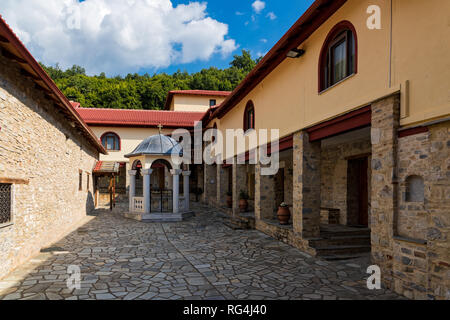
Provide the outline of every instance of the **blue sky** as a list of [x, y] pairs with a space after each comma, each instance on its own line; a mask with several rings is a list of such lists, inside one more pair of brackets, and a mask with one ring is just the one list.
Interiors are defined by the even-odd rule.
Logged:
[[312, 0], [229, 0], [225, 1], [179, 0], [44, 0], [2, 0], [0, 12], [36, 59], [48, 65], [59, 64], [64, 70], [75, 64], [84, 67], [89, 75], [105, 72], [108, 76], [125, 75], [129, 73], [162, 72], [172, 73], [178, 70], [193, 72], [213, 66], [220, 68], [228, 67], [233, 55], [238, 54], [244, 49], [250, 51], [255, 58], [265, 54], [283, 35], [314, 1]]
[[[312, 0], [269, 0], [265, 1], [266, 7], [260, 14], [256, 14], [252, 8], [253, 1], [247, 0], [235, 0], [219, 1], [216, 0], [212, 1], [208, 1], [207, 12], [213, 18], [229, 25], [229, 32], [228, 37], [235, 39], [239, 47], [233, 54], [240, 53], [242, 49], [250, 50], [255, 58], [259, 54], [266, 54], [275, 44], [300, 17], [314, 1]], [[224, 58], [216, 54], [208, 61], [199, 61], [194, 63], [174, 65], [159, 71], [171, 73], [179, 69], [194, 72], [213, 66], [220, 68], [226, 68], [232, 59], [231, 56]], [[276, 19], [272, 20], [266, 16], [272, 11], [276, 16]], [[173, 1], [174, 5], [182, 3], [189, 3], [186, 1]], [[252, 21], [252, 15], [256, 17], [255, 21]]]

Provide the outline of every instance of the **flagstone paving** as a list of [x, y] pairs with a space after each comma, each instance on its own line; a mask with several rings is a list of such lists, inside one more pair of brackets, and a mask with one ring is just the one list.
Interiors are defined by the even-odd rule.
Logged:
[[[0, 299], [51, 300], [65, 299], [70, 300], [112, 299], [137, 300], [185, 299], [189, 300], [260, 299], [320, 299], [324, 300], [347, 299], [402, 299], [397, 295], [387, 290], [369, 291], [366, 286], [368, 258], [349, 261], [333, 262], [322, 261], [256, 231], [235, 231], [222, 224], [219, 214], [205, 207], [195, 207], [196, 217], [182, 223], [162, 224], [146, 224], [126, 219], [118, 214], [103, 212], [86, 225], [71, 234], [0, 281]], [[79, 266], [81, 270], [81, 288], [72, 290], [67, 288], [68, 268], [72, 265]]]

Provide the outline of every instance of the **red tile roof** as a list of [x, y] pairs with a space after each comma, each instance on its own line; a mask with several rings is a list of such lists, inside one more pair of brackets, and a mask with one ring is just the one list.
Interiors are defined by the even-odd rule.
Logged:
[[174, 90], [169, 92], [165, 105], [165, 110], [169, 110], [174, 95], [194, 95], [201, 96], [220, 97], [226, 97], [232, 93], [229, 91], [221, 91], [199, 90]]
[[92, 131], [75, 110], [75, 108], [58, 88], [54, 82], [35, 59], [24, 45], [6, 22], [0, 14], [0, 48], [4, 56], [15, 62], [21, 67], [20, 72], [24, 78], [29, 78], [36, 83], [36, 87], [44, 92], [47, 98], [55, 102], [58, 109], [78, 128], [80, 133], [85, 136], [88, 140], [100, 153], [107, 154], [105, 149]]
[[106, 109], [84, 108], [76, 108], [77, 111], [86, 123], [92, 126], [112, 126], [155, 127], [161, 124], [165, 127], [170, 127], [174, 128], [178, 127], [189, 128], [194, 127], [194, 123], [201, 120], [204, 116], [204, 112], [177, 112], [171, 111], [139, 110]]

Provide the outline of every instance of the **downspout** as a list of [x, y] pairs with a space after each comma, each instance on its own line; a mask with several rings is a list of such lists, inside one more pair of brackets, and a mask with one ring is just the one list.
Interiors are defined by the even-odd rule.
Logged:
[[389, 47], [389, 88], [393, 87], [392, 86], [392, 62], [393, 42], [393, 0], [390, 0], [390, 37], [389, 42], [390, 40]]

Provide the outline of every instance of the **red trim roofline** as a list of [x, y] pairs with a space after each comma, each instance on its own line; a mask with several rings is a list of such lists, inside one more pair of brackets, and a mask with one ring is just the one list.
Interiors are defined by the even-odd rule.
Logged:
[[226, 97], [230, 95], [232, 91], [222, 91], [200, 90], [172, 90], [174, 91], [169, 91], [166, 101], [164, 109], [166, 110], [170, 110], [170, 107], [174, 96], [177, 95], [189, 95], [200, 96], [221, 97]]
[[[107, 152], [99, 141], [97, 137], [79, 115], [70, 102], [59, 89], [54, 82], [43, 69], [11, 29], [0, 15], [0, 36], [2, 36], [7, 44], [9, 44], [19, 53], [20, 57], [16, 57], [15, 60], [21, 65], [27, 65], [32, 69], [35, 74], [30, 74], [31, 78], [41, 87], [43, 85], [36, 82], [42, 82], [49, 90], [49, 94], [54, 98], [56, 105], [60, 107], [71, 118], [75, 121], [75, 123], [86, 136], [93, 146], [102, 154], [107, 154]], [[3, 51], [7, 50], [4, 45], [2, 47]]]

